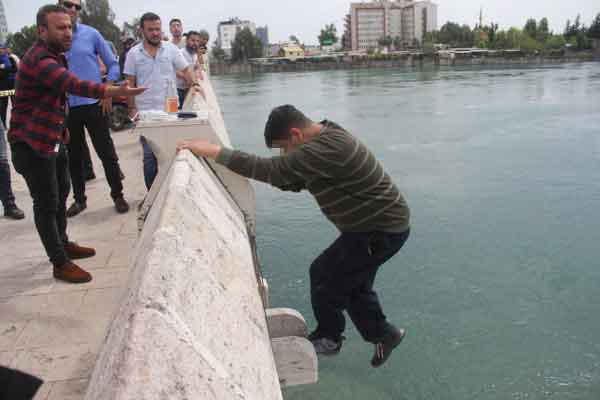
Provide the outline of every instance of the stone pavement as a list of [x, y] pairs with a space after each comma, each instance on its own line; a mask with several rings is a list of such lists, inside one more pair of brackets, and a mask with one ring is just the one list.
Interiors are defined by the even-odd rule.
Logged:
[[[13, 171], [13, 181], [17, 204], [28, 214], [25, 221], [13, 221], [0, 217], [0, 365], [18, 369], [37, 376], [45, 381], [35, 400], [78, 400], [83, 398], [99, 349], [112, 315], [118, 304], [128, 277], [129, 255], [137, 240], [137, 206], [146, 194], [142, 173], [141, 148], [136, 137], [127, 131], [112, 134], [125, 176], [125, 198], [130, 202], [131, 208], [129, 214], [119, 215], [115, 213], [101, 163], [94, 154], [94, 168], [98, 179], [87, 184], [88, 208], [82, 214], [69, 220], [69, 237], [82, 245], [95, 247], [98, 256], [78, 263], [93, 274], [93, 282], [83, 285], [70, 285], [55, 281], [52, 277], [52, 268], [46, 257], [33, 223], [32, 201], [22, 178]], [[69, 206], [73, 196], [68, 201]]]

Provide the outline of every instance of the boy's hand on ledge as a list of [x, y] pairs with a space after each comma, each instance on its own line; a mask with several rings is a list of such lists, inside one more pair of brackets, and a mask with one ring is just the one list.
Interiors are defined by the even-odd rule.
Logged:
[[219, 154], [221, 150], [221, 146], [210, 143], [208, 140], [202, 139], [193, 139], [191, 140], [184, 140], [179, 142], [177, 146], [177, 151], [178, 153], [183, 150], [189, 150], [197, 156], [201, 157], [205, 157], [213, 159], [216, 159]]

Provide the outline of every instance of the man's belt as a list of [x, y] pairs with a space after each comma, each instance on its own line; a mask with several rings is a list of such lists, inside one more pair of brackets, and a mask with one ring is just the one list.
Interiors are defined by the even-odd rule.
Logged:
[[13, 96], [15, 95], [15, 91], [14, 89], [12, 90], [8, 90], [0, 91], [0, 98], [5, 97]]

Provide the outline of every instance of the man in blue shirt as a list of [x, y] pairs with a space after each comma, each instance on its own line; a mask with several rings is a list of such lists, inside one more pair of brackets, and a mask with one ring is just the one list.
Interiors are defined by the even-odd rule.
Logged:
[[[67, 211], [67, 217], [73, 217], [87, 208], [87, 199], [85, 195], [85, 175], [83, 166], [85, 147], [85, 128], [89, 132], [92, 143], [104, 167], [106, 178], [111, 190], [111, 194], [117, 213], [125, 213], [129, 211], [129, 206], [123, 196], [123, 189], [118, 158], [109, 130], [108, 114], [112, 108], [112, 99], [99, 100], [69, 95], [69, 107], [68, 128], [70, 132], [71, 140], [68, 146], [69, 154], [69, 165], [75, 201]], [[119, 80], [120, 76], [119, 64], [112, 50], [102, 36], [96, 29], [78, 22], [79, 13], [81, 9], [81, 0], [59, 0], [59, 4], [66, 8], [72, 20], [73, 26], [73, 38], [72, 47], [66, 54], [70, 71], [74, 73], [79, 79], [102, 83], [102, 78], [99, 62], [99, 58], [107, 68], [107, 84]]]

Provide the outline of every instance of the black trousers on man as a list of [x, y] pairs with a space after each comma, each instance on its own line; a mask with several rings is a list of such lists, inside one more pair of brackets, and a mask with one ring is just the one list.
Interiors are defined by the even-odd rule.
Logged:
[[313, 262], [310, 269], [311, 297], [314, 314], [318, 324], [316, 336], [339, 341], [345, 328], [344, 309], [348, 313], [364, 340], [376, 344], [391, 331], [392, 326], [387, 321], [373, 286], [379, 268], [400, 250], [410, 235], [408, 230], [403, 233], [372, 232], [368, 233], [342, 233], [340, 237]]
[[114, 143], [110, 135], [108, 119], [103, 113], [99, 103], [70, 108], [68, 119], [68, 126], [70, 134], [70, 142], [68, 146], [70, 159], [69, 164], [75, 201], [85, 204], [87, 199], [85, 193], [85, 172], [84, 168], [85, 160], [85, 128], [89, 133], [93, 146], [104, 167], [106, 178], [111, 190], [111, 196], [113, 200], [123, 196], [123, 187], [120, 175], [120, 169]]
[[29, 145], [20, 142], [11, 144], [12, 159], [15, 170], [24, 177], [33, 200], [34, 219], [37, 230], [47, 254], [52, 264], [57, 267], [63, 266], [69, 260], [64, 247], [68, 243], [67, 228], [66, 203], [70, 189], [70, 184], [67, 149], [61, 143], [59, 152], [55, 157], [43, 158], [33, 151]]

